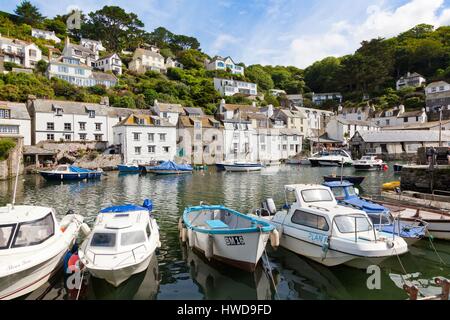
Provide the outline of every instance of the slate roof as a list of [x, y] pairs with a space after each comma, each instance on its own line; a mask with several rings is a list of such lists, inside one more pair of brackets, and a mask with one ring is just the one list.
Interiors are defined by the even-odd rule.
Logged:
[[405, 118], [414, 117], [423, 116], [421, 115], [425, 112], [421, 110], [419, 111], [415, 111], [405, 112], [399, 115], [398, 118]]
[[187, 115], [194, 115], [203, 116], [204, 114], [203, 110], [201, 108], [185, 107], [184, 110]]
[[[374, 132], [372, 131], [366, 131], [358, 132], [362, 139], [367, 143], [390, 143], [395, 142], [399, 143], [404, 142], [435, 142], [439, 141], [439, 130], [387, 130], [385, 131]], [[450, 141], [450, 132], [442, 132], [442, 141]]]
[[72, 114], [80, 114], [82, 115], [87, 114], [88, 110], [94, 110], [98, 116], [107, 116], [109, 107], [103, 105], [92, 103], [79, 102], [69, 101], [51, 100], [41, 99], [37, 99], [33, 101], [33, 104], [35, 112], [46, 113], [54, 113], [56, 107], [63, 109], [63, 113]]
[[[430, 129], [434, 127], [438, 127], [440, 125], [440, 121], [432, 121], [434, 122], [416, 123], [406, 124], [398, 126], [391, 126], [383, 128], [383, 130], [405, 130], [424, 129]], [[450, 123], [450, 120], [444, 120], [446, 121], [442, 121], [442, 125], [444, 125]]]
[[158, 107], [159, 111], [162, 112], [170, 112], [183, 114], [184, 112], [184, 110], [181, 104], [162, 103], [158, 102], [157, 102], [154, 107]]
[[10, 113], [11, 119], [25, 120], [29, 120], [31, 119], [27, 109], [25, 103], [19, 103], [4, 101], [0, 101], [0, 109], [9, 109]]

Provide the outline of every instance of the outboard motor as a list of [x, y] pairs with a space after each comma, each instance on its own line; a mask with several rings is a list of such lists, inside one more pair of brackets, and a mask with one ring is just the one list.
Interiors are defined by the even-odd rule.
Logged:
[[277, 211], [276, 206], [273, 199], [271, 198], [269, 198], [262, 202], [261, 216], [271, 216], [275, 215]]
[[145, 208], [149, 210], [147, 211], [151, 212], [153, 209], [153, 203], [150, 199], [146, 199], [145, 201], [144, 199], [143, 206]]

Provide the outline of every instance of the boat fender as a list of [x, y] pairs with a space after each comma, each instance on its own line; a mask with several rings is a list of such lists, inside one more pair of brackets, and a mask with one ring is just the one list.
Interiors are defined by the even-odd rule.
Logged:
[[278, 248], [280, 245], [280, 234], [277, 229], [274, 229], [270, 234], [270, 238], [271, 246], [274, 248]]
[[192, 229], [188, 229], [187, 232], [187, 237], [190, 249], [191, 248], [195, 247], [194, 246], [194, 233]]
[[183, 221], [181, 216], [178, 222], [178, 229], [181, 233], [181, 231], [183, 227]]
[[390, 249], [392, 249], [394, 247], [394, 243], [390, 240], [389, 239], [386, 243], [387, 247]]
[[91, 232], [91, 230], [89, 226], [85, 223], [84, 222], [81, 226], [81, 230], [84, 236], [87, 237]]
[[214, 253], [213, 254], [214, 237], [210, 235], [208, 237], [207, 244], [205, 250], [205, 256], [209, 261], [212, 258]]
[[180, 236], [183, 243], [185, 243], [187, 240], [187, 230], [186, 228], [182, 228], [180, 232], [181, 234], [181, 236]]

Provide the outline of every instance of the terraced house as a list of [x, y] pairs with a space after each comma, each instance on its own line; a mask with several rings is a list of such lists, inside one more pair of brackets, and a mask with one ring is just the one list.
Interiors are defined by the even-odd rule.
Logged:
[[33, 43], [21, 40], [4, 37], [0, 35], [0, 53], [3, 54], [3, 58], [4, 62], [9, 62], [14, 63], [21, 66], [25, 68], [34, 68], [38, 64], [36, 63], [42, 59], [42, 51]]
[[114, 144], [119, 147], [125, 163], [137, 162], [140, 163], [148, 163], [151, 161], [165, 161], [175, 159], [177, 146], [176, 139], [176, 125], [171, 124], [168, 120], [155, 115], [147, 114], [132, 114], [118, 124], [113, 127], [114, 140]]
[[0, 137], [15, 137], [19, 136], [23, 138], [24, 145], [31, 145], [31, 120], [25, 104], [26, 103], [17, 103], [4, 101], [0, 101]]

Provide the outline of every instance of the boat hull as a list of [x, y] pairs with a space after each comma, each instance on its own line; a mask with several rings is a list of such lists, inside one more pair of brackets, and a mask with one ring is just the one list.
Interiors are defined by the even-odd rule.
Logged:
[[175, 175], [188, 174], [192, 174], [192, 171], [185, 171], [167, 170], [151, 170], [147, 172], [158, 175]]
[[118, 165], [118, 169], [120, 173], [139, 173], [140, 171], [140, 170], [139, 166], [134, 166]]
[[138, 274], [147, 270], [151, 260], [153, 256], [153, 253], [140, 262], [136, 264], [131, 265], [121, 268], [110, 270], [104, 270], [86, 267], [91, 274], [96, 278], [102, 279], [114, 286], [117, 287], [126, 281], [135, 274]]
[[361, 164], [355, 164], [353, 165], [356, 171], [377, 171], [381, 170], [381, 165], [362, 164]]
[[342, 180], [340, 176], [333, 177], [331, 176], [324, 176], [324, 181], [327, 182], [339, 181], [344, 180], [342, 181], [347, 181], [353, 184], [358, 185], [362, 184], [365, 178], [364, 176], [344, 176]]
[[[318, 159], [309, 159], [309, 161], [312, 167], [322, 167], [329, 166], [338, 167], [342, 166], [342, 161], [338, 160], [328, 160], [322, 159], [324, 160]], [[344, 167], [347, 167], [352, 166], [352, 163], [348, 162], [344, 162]]]
[[251, 172], [260, 171], [262, 170], [262, 166], [260, 165], [224, 165], [225, 170], [231, 172]]
[[[227, 234], [214, 234], [202, 233], [191, 230], [188, 231], [188, 242], [190, 247], [197, 250], [203, 254], [209, 250], [208, 246], [210, 246], [212, 241], [212, 251], [213, 253], [211, 258], [247, 272], [253, 272], [255, 269], [263, 253], [269, 238], [269, 233], [265, 232], [260, 232], [240, 234], [233, 233]], [[230, 245], [227, 239], [239, 239], [239, 245]]]
[[99, 172], [89, 173], [63, 173], [45, 172], [41, 171], [40, 173], [42, 177], [49, 181], [70, 181], [89, 180], [100, 179], [102, 175], [103, 174]]

